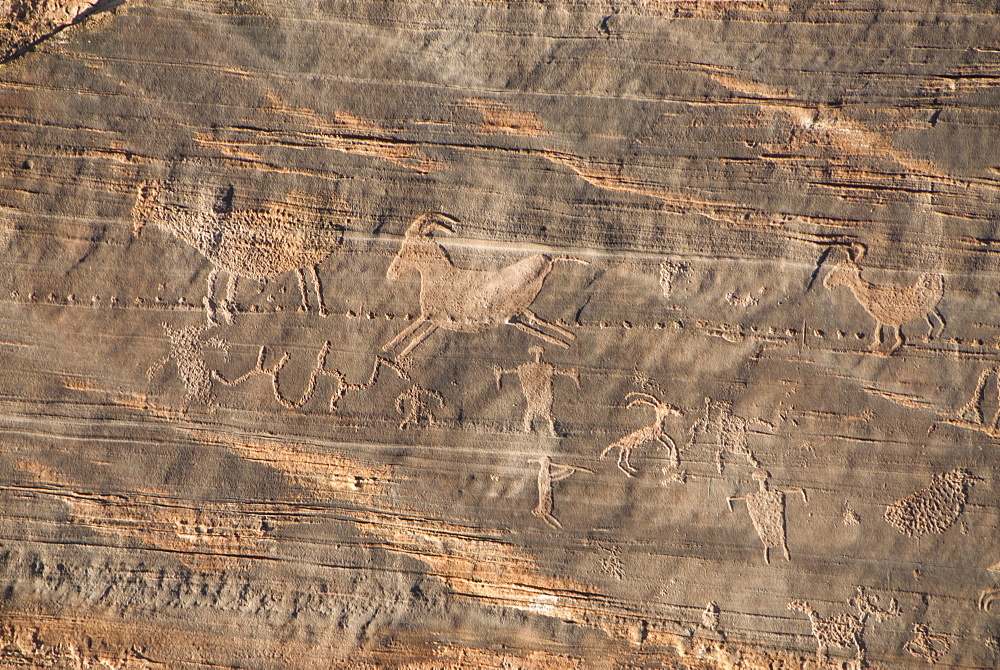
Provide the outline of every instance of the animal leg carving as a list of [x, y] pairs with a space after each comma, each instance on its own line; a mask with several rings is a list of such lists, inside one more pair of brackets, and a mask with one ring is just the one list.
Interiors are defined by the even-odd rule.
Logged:
[[523, 310], [522, 314], [528, 318], [529, 322], [534, 324], [548, 327], [557, 333], [571, 340], [576, 339], [576, 336], [569, 330], [540, 318], [532, 311], [527, 308]]
[[382, 347], [383, 352], [388, 351], [394, 348], [413, 334], [421, 325], [427, 321], [425, 318], [421, 318], [406, 328], [398, 334], [389, 342]]
[[901, 327], [897, 325], [892, 327], [895, 333], [896, 339], [895, 343], [886, 353], [886, 355], [890, 355], [893, 353], [905, 344], [905, 338], [902, 332]]
[[433, 324], [420, 334], [413, 338], [410, 342], [400, 353], [399, 358], [404, 358], [414, 349], [425, 340], [440, 327]]
[[324, 317], [328, 316], [323, 295], [322, 285], [318, 273], [317, 265], [313, 265], [308, 268], [311, 274], [316, 293], [318, 305], [318, 312], [320, 316]]
[[657, 439], [662, 445], [666, 447], [668, 451], [668, 455], [672, 461], [675, 468], [680, 467], [679, 451], [675, 442], [668, 435], [662, 435], [657, 437]]
[[223, 315], [226, 321], [230, 325], [234, 323], [236, 308], [235, 298], [238, 284], [238, 276], [230, 272], [227, 278], [227, 283], [226, 298], [222, 305], [223, 311]]
[[518, 321], [510, 320], [508, 323], [527, 333], [531, 334], [553, 344], [567, 348], [569, 347], [569, 344], [550, 335], [538, 329]]
[[203, 301], [206, 309], [206, 318], [211, 326], [219, 325], [216, 316], [216, 283], [218, 276], [218, 270], [213, 267], [208, 276], [207, 283], [206, 295]]

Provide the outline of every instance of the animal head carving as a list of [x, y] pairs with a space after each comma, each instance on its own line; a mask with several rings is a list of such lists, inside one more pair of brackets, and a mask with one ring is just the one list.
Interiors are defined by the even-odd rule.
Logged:
[[131, 210], [134, 227], [134, 234], [138, 235], [153, 213], [158, 204], [159, 187], [154, 184], [144, 183], [139, 185], [138, 196]]
[[452, 235], [454, 231], [444, 222], [458, 222], [453, 218], [442, 213], [432, 212], [422, 215], [413, 221], [406, 231], [404, 239], [399, 252], [387, 270], [386, 276], [391, 279], [397, 279], [411, 269], [417, 269], [430, 262], [443, 259], [447, 262], [447, 257], [441, 247], [429, 237], [436, 229]]
[[662, 402], [655, 396], [651, 394], [643, 392], [632, 392], [626, 395], [626, 400], [629, 400], [627, 407], [631, 408], [640, 405], [647, 405], [653, 407], [658, 417], [664, 417], [671, 414], [678, 416], [684, 415], [679, 409], [671, 405]]
[[863, 243], [855, 242], [846, 248], [843, 258], [836, 263], [833, 268], [826, 276], [823, 281], [824, 287], [831, 290], [838, 287], [848, 285], [860, 276], [859, 262], [868, 249]]

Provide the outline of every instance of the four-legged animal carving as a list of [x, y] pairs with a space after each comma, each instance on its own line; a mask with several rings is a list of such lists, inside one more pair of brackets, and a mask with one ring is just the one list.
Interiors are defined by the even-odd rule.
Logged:
[[945, 326], [945, 322], [937, 307], [944, 294], [944, 275], [933, 273], [920, 274], [912, 287], [896, 287], [875, 284], [862, 279], [859, 263], [864, 254], [865, 246], [856, 243], [850, 249], [846, 258], [835, 265], [823, 281], [824, 286], [829, 289], [845, 286], [851, 289], [856, 299], [876, 321], [876, 328], [871, 348], [874, 352], [883, 342], [882, 327], [887, 326], [894, 331], [896, 342], [884, 353], [889, 356], [905, 342], [901, 329], [902, 325], [924, 317], [929, 325], [928, 340], [935, 338], [936, 319], [940, 328], [938, 336]]
[[655, 414], [654, 422], [627, 435], [605, 448], [600, 455], [601, 460], [613, 449], [619, 448], [618, 467], [628, 476], [632, 478], [637, 471], [629, 462], [630, 455], [632, 450], [650, 441], [655, 441], [666, 447], [675, 467], [680, 465], [679, 454], [676, 444], [665, 431], [665, 421], [670, 414], [682, 416], [682, 412], [674, 406], [662, 402], [657, 398], [649, 393], [633, 392], [626, 395], [629, 408], [639, 405], [647, 405], [654, 408]]
[[227, 322], [232, 323], [235, 314], [234, 297], [238, 277], [265, 280], [294, 270], [297, 274], [302, 297], [302, 310], [309, 311], [305, 276], [307, 271], [314, 287], [320, 315], [326, 316], [321, 287], [316, 268], [341, 242], [342, 233], [333, 226], [308, 224], [302, 221], [292, 212], [277, 208], [265, 210], [194, 211], [178, 206], [161, 204], [158, 200], [159, 188], [144, 184], [132, 209], [135, 235], [150, 221], [163, 228], [201, 252], [213, 264], [204, 301], [209, 324], [217, 325], [217, 278], [220, 270], [228, 273], [227, 294], [220, 307]]
[[807, 601], [793, 601], [788, 604], [788, 609], [801, 611], [807, 614], [810, 621], [813, 634], [817, 641], [817, 662], [821, 664], [826, 662], [829, 647], [848, 649], [853, 647], [855, 651], [854, 666], [859, 669], [864, 667], [866, 650], [863, 639], [863, 634], [870, 615], [874, 614], [878, 622], [901, 613], [894, 597], [887, 608], [883, 609], [877, 606], [873, 597], [866, 594], [862, 587], [858, 587], [856, 596], [849, 599], [849, 604], [857, 609], [858, 614], [844, 613], [822, 619]]
[[[455, 267], [445, 250], [430, 237], [434, 231], [453, 232], [443, 221], [455, 221], [441, 214], [432, 213], [420, 216], [407, 229], [401, 248], [387, 271], [387, 277], [395, 279], [412, 270], [419, 272], [421, 280], [419, 317], [384, 346], [382, 351], [389, 351], [408, 340], [398, 357], [403, 358], [438, 329], [473, 333], [504, 325], [512, 325], [547, 342], [565, 347], [576, 337], [568, 330], [535, 315], [529, 308], [541, 289], [555, 262], [560, 261], [587, 262], [570, 258], [553, 258], [538, 253], [499, 270], [474, 270]], [[428, 328], [418, 333], [423, 324], [429, 324]], [[544, 331], [542, 326], [563, 339]]]

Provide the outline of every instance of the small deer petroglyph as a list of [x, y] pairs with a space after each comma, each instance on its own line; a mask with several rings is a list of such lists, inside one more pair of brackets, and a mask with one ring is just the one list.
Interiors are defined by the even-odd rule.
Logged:
[[895, 333], [896, 341], [884, 354], [890, 355], [905, 343], [901, 329], [902, 325], [924, 317], [929, 325], [928, 340], [934, 339], [936, 326], [932, 318], [936, 319], [940, 328], [938, 335], [944, 330], [945, 322], [937, 307], [944, 294], [944, 275], [933, 273], [920, 274], [912, 287], [897, 287], [874, 284], [861, 278], [862, 270], [858, 264], [867, 249], [863, 244], [855, 243], [850, 248], [845, 259], [837, 263], [823, 281], [823, 285], [830, 290], [843, 286], [850, 288], [858, 302], [877, 322], [871, 349], [875, 351], [884, 343], [882, 331], [884, 326], [890, 327]]
[[[538, 253], [499, 270], [474, 270], [455, 267], [447, 253], [431, 236], [434, 230], [454, 233], [444, 222], [456, 221], [442, 214], [430, 213], [418, 217], [407, 230], [399, 252], [387, 270], [387, 278], [395, 279], [412, 270], [418, 271], [421, 279], [420, 302], [421, 313], [419, 318], [385, 345], [382, 351], [390, 351], [410, 338], [398, 357], [403, 358], [438, 329], [473, 333], [504, 325], [512, 325], [523, 331], [556, 345], [567, 347], [576, 336], [566, 329], [538, 317], [529, 309], [556, 261], [587, 262], [571, 258], [552, 258]], [[561, 339], [541, 330], [543, 326], [566, 339]], [[423, 332], [416, 333], [423, 324], [431, 324]]]
[[575, 368], [562, 369], [540, 359], [544, 349], [537, 345], [529, 348], [528, 352], [534, 354], [535, 359], [524, 363], [512, 369], [505, 369], [495, 364], [493, 368], [498, 391], [502, 386], [502, 378], [504, 374], [517, 374], [526, 403], [524, 418], [524, 432], [531, 432], [535, 418], [547, 421], [551, 436], [557, 437], [552, 411], [553, 403], [553, 384], [555, 375], [562, 375], [575, 381], [579, 389], [580, 385], [579, 369]]
[[934, 475], [930, 485], [886, 507], [884, 518], [902, 533], [912, 537], [919, 537], [929, 532], [942, 533], [956, 521], [963, 510], [967, 499], [969, 483], [982, 480], [964, 470], [956, 469], [949, 472]]
[[[418, 427], [422, 422], [429, 426], [436, 426], [436, 419], [431, 410], [431, 401], [437, 401], [439, 407], [444, 408], [444, 398], [439, 392], [415, 384], [409, 389], [398, 396], [395, 402], [396, 411], [401, 415], [406, 415], [398, 428], [405, 429], [411, 426]], [[408, 402], [409, 410], [404, 408]]]
[[[326, 313], [316, 267], [341, 243], [342, 231], [334, 226], [309, 224], [292, 212], [278, 207], [264, 210], [193, 211], [183, 207], [158, 203], [159, 186], [143, 184], [132, 210], [135, 235], [150, 221], [163, 228], [199, 251], [212, 263], [213, 268], [208, 279], [207, 293], [204, 302], [209, 323], [217, 324], [216, 313], [219, 306], [227, 322], [232, 324], [236, 310], [234, 302], [237, 280], [241, 277], [262, 281], [294, 270], [297, 274], [302, 295], [302, 310], [309, 311], [304, 271], [309, 272], [316, 293], [319, 313], [325, 317]], [[220, 269], [228, 273], [227, 294], [220, 307], [216, 301], [216, 285]]]
[[612, 450], [617, 448], [619, 452], [617, 465], [629, 478], [639, 471], [631, 465], [629, 460], [632, 450], [648, 442], [655, 441], [668, 449], [668, 455], [672, 460], [675, 468], [680, 465], [679, 453], [675, 442], [665, 431], [665, 424], [667, 417], [671, 415], [682, 416], [682, 412], [674, 406], [664, 403], [652, 394], [643, 392], [631, 392], [625, 396], [629, 408], [641, 405], [647, 405], [653, 408], [655, 412], [655, 417], [652, 423], [624, 436], [604, 449], [600, 455], [601, 460]]
[[208, 405], [213, 403], [212, 374], [204, 358], [205, 347], [212, 346], [223, 351], [227, 360], [229, 355], [228, 344], [222, 339], [215, 337], [205, 340], [200, 337], [210, 326], [192, 326], [176, 330], [165, 322], [161, 324], [170, 342], [170, 353], [147, 369], [147, 377], [151, 380], [158, 370], [171, 361], [175, 362], [181, 380], [185, 388], [185, 402], [196, 399]]
[[553, 491], [553, 483], [567, 478], [577, 471], [592, 473], [589, 469], [577, 466], [571, 466], [553, 463], [548, 455], [533, 459], [528, 459], [528, 463], [539, 463], [539, 471], [537, 479], [538, 493], [538, 504], [532, 511], [533, 515], [544, 520], [553, 528], [561, 528], [561, 524], [553, 515], [554, 504]]
[[[957, 412], [958, 422], [966, 422], [994, 437], [998, 436], [1000, 425], [1000, 367], [989, 367], [981, 373], [976, 387], [969, 401]], [[985, 425], [982, 409], [982, 405], [985, 399], [987, 381], [990, 376], [994, 376], [998, 397], [998, 407], [989, 425]]]
[[934, 664], [951, 648], [951, 635], [930, 632], [929, 625], [925, 623], [915, 622], [912, 628], [913, 638], [904, 645], [904, 649], [912, 655], [923, 659], [930, 664]]
[[742, 496], [728, 497], [726, 502], [731, 513], [733, 509], [733, 501], [743, 499], [746, 503], [748, 512], [754, 527], [764, 546], [765, 563], [770, 565], [769, 552], [770, 548], [781, 548], [786, 560], [790, 560], [787, 544], [786, 521], [786, 493], [801, 493], [804, 502], [809, 503], [805, 489], [798, 487], [782, 490], [770, 490], [768, 484], [769, 473], [760, 469], [751, 475], [758, 482], [759, 490]]
[[212, 378], [228, 386], [235, 386], [257, 375], [263, 375], [271, 378], [274, 397], [279, 404], [290, 409], [299, 409], [309, 402], [314, 395], [319, 377], [326, 376], [335, 379], [336, 387], [332, 393], [329, 408], [331, 412], [337, 411], [337, 402], [351, 391], [359, 391], [371, 388], [378, 380], [382, 365], [394, 370], [403, 380], [409, 380], [408, 373], [393, 362], [377, 356], [374, 363], [372, 374], [366, 382], [359, 384], [348, 383], [344, 374], [338, 370], [326, 370], [327, 357], [331, 346], [331, 341], [326, 341], [317, 356], [317, 360], [304, 390], [298, 400], [288, 400], [281, 390], [280, 373], [290, 359], [290, 354], [286, 352], [271, 369], [266, 369], [263, 364], [267, 356], [267, 348], [262, 346], [255, 364], [251, 370], [235, 379], [229, 380], [217, 371], [212, 371]]
[[772, 424], [760, 419], [748, 420], [733, 413], [731, 402], [714, 400], [706, 397], [704, 401], [704, 415], [690, 429], [689, 447], [694, 445], [699, 434], [714, 431], [718, 441], [716, 455], [717, 470], [721, 475], [724, 471], [724, 453], [743, 455], [753, 468], [759, 468], [760, 464], [749, 448], [748, 442], [749, 426], [753, 424], [774, 428]]
[[864, 667], [866, 653], [863, 636], [870, 615], [874, 614], [878, 621], [897, 616], [901, 613], [894, 597], [886, 609], [878, 608], [873, 597], [865, 594], [862, 587], [858, 587], [856, 596], [849, 599], [849, 604], [857, 609], [858, 615], [844, 613], [827, 618], [821, 618], [808, 602], [799, 600], [790, 602], [787, 609], [805, 612], [810, 621], [813, 634], [817, 641], [817, 662], [821, 664], [826, 662], [829, 647], [848, 649], [853, 647], [855, 651], [854, 666], [859, 669]]

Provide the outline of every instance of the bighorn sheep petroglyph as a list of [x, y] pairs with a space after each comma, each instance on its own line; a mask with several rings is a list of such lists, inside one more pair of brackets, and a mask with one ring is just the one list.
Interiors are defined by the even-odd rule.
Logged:
[[[576, 337], [568, 330], [538, 317], [529, 309], [556, 261], [587, 262], [571, 258], [553, 258], [539, 253], [498, 270], [474, 270], [455, 267], [447, 253], [430, 235], [436, 230], [454, 233], [445, 222], [456, 222], [453, 218], [437, 213], [428, 213], [417, 218], [408, 228], [400, 249], [387, 271], [387, 278], [395, 279], [412, 270], [419, 272], [421, 279], [420, 302], [421, 314], [415, 322], [402, 331], [383, 347], [382, 351], [390, 351], [410, 338], [398, 357], [403, 358], [438, 329], [466, 332], [479, 332], [503, 325], [511, 325], [553, 344], [565, 347]], [[544, 327], [566, 339], [560, 339], [540, 328]], [[426, 323], [431, 325], [418, 334], [419, 328]]]
[[882, 332], [884, 326], [890, 327], [895, 333], [896, 341], [885, 354], [890, 355], [905, 343], [901, 329], [902, 325], [924, 317], [929, 325], [928, 340], [935, 338], [934, 330], [939, 326], [938, 335], [944, 330], [945, 322], [937, 307], [944, 294], [944, 276], [936, 273], [924, 273], [918, 276], [913, 286], [899, 287], [874, 284], [860, 277], [862, 270], [858, 264], [867, 248], [859, 243], [855, 243], [848, 249], [846, 258], [837, 263], [823, 281], [823, 285], [830, 290], [843, 286], [848, 287], [862, 306], [877, 322], [871, 349], [875, 351], [884, 342]]
[[655, 412], [655, 418], [653, 422], [621, 438], [603, 450], [599, 458], [603, 459], [612, 449], [619, 448], [618, 467], [628, 476], [632, 478], [637, 471], [629, 462], [631, 451], [647, 442], [656, 441], [666, 447], [675, 467], [680, 466], [679, 453], [676, 444], [665, 431], [665, 422], [668, 416], [673, 415], [682, 416], [682, 412], [674, 406], [664, 403], [651, 394], [642, 392], [633, 392], [626, 395], [629, 408], [640, 405], [647, 405], [653, 408]]

